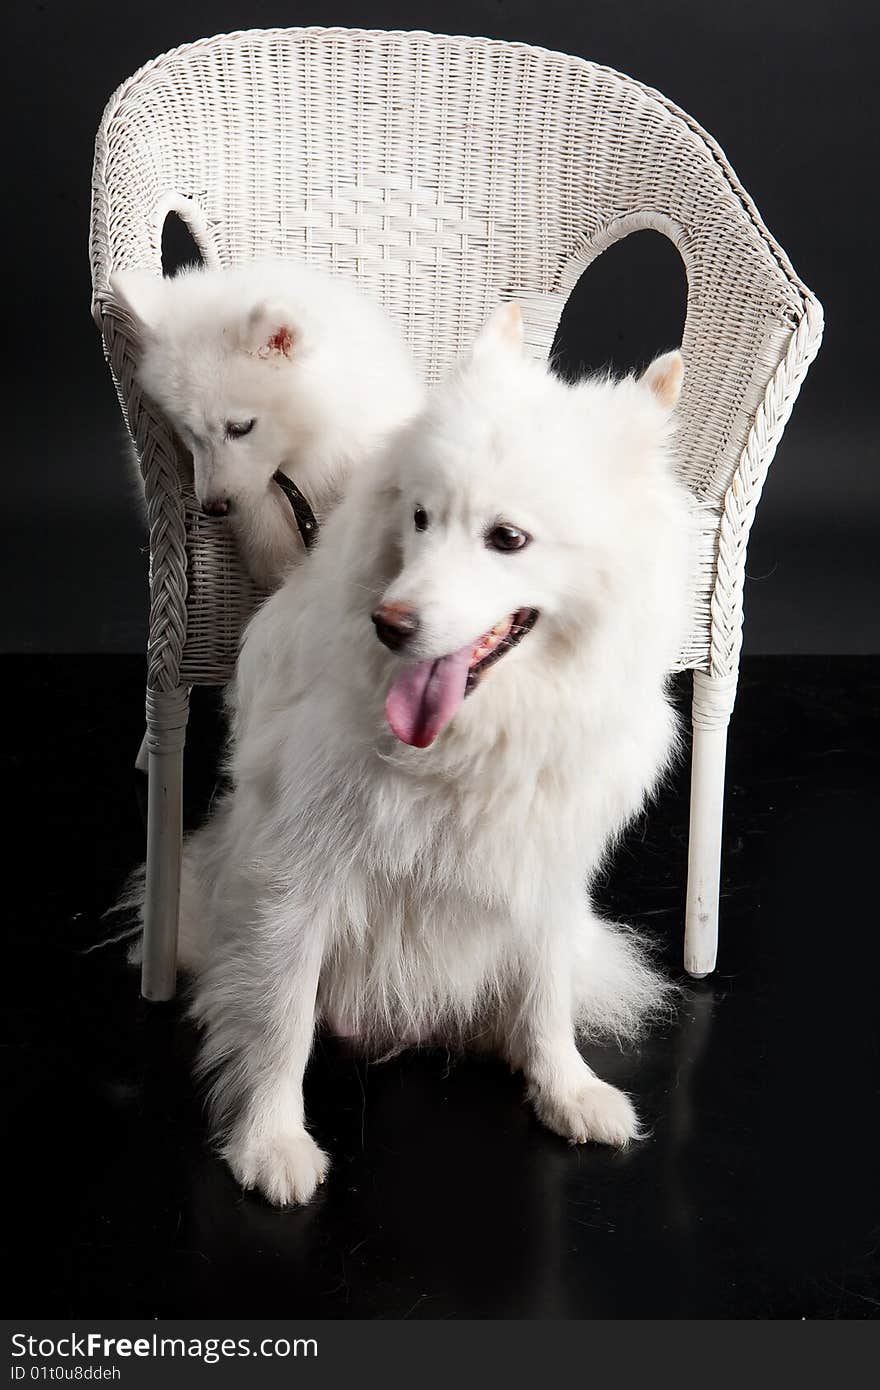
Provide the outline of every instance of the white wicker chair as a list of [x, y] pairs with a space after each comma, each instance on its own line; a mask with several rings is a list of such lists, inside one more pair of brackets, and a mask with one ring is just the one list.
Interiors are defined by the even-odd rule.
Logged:
[[705, 975], [715, 967], [726, 733], [737, 684], [746, 544], [764, 478], [822, 333], [822, 309], [765, 227], [716, 143], [664, 96], [602, 66], [537, 48], [482, 39], [333, 29], [248, 31], [190, 43], [147, 64], [111, 96], [96, 139], [90, 248], [95, 318], [144, 474], [150, 534], [151, 594], [147, 695], [149, 774], [146, 923], [142, 991], [150, 999], [173, 996], [180, 866], [182, 763], [190, 686], [225, 682], [233, 672], [240, 629], [259, 598], [246, 577], [222, 521], [201, 516], [173, 437], [135, 385], [137, 330], [108, 291], [111, 272], [132, 266], [161, 271], [161, 231], [169, 211], [184, 219], [210, 266], [274, 255], [299, 257], [358, 281], [396, 315], [428, 379], [435, 379], [468, 344], [496, 302], [516, 298], [524, 307], [529, 351], [546, 358], [566, 299], [582, 272], [608, 246], [637, 229], [656, 228], [676, 244], [687, 270], [686, 379], [680, 411], [682, 468], [699, 515], [701, 546], [693, 577], [691, 630], [678, 665], [694, 670], [694, 736], [684, 964], [693, 976]]

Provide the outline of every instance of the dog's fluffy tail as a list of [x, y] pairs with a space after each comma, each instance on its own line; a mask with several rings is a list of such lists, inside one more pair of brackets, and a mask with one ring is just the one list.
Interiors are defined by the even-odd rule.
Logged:
[[117, 920], [123, 924], [120, 930], [90, 946], [87, 951], [98, 950], [119, 942], [133, 939], [128, 955], [129, 964], [139, 965], [142, 957], [143, 907], [145, 888], [145, 865], [140, 865], [127, 878], [116, 900], [103, 914], [102, 920]]
[[[178, 962], [181, 968], [190, 972], [197, 972], [203, 964], [207, 947], [207, 928], [209, 914], [206, 910], [210, 885], [216, 872], [222, 831], [218, 818], [189, 836], [184, 843], [182, 856], [178, 938]], [[145, 865], [141, 865], [129, 876], [113, 906], [105, 916], [131, 920], [130, 924], [99, 945], [106, 945], [131, 937], [135, 938], [128, 952], [129, 964], [140, 965], [142, 958], [142, 941], [145, 894]]]
[[577, 1033], [586, 1038], [612, 1038], [622, 1041], [638, 1037], [649, 1025], [672, 1017], [679, 990], [652, 963], [653, 946], [631, 928], [593, 918], [578, 944], [573, 981]]

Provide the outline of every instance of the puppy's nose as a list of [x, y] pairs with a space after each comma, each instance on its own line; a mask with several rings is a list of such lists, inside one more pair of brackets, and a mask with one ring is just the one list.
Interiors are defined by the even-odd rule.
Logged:
[[202, 504], [202, 509], [205, 514], [218, 517], [227, 515], [230, 509], [229, 499], [225, 498], [219, 497], [206, 499]]
[[401, 602], [382, 603], [371, 615], [378, 638], [392, 651], [400, 650], [419, 628], [419, 620], [414, 610], [407, 604]]

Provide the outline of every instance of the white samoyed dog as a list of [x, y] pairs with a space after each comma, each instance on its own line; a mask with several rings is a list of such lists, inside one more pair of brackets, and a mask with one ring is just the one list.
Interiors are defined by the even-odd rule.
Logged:
[[248, 628], [231, 694], [230, 787], [207, 824], [186, 843], [181, 909], [181, 962], [194, 976], [192, 1009], [203, 1031], [202, 1058], [223, 1153], [238, 1181], [278, 1204], [307, 1202], [329, 1163], [306, 1127], [301, 1083], [318, 1024], [379, 1053], [430, 1042], [493, 1049], [523, 1073], [537, 1116], [568, 1141], [624, 1145], [639, 1133], [629, 1098], [597, 1077], [579, 1054], [577, 1036], [629, 1036], [668, 1002], [669, 990], [632, 934], [593, 915], [586, 888], [609, 845], [654, 789], [676, 739], [676, 720], [665, 690], [684, 630], [691, 534], [689, 501], [671, 460], [672, 417], [684, 370], [677, 351], [658, 358], [640, 378], [566, 383], [523, 354], [520, 311], [511, 304], [496, 312], [453, 377], [431, 393], [423, 413], [354, 477], [307, 566], [264, 605]]
[[304, 552], [291, 507], [273, 475], [279, 470], [295, 483], [320, 521], [339, 500], [349, 473], [391, 433], [421, 407], [424, 392], [417, 371], [393, 323], [383, 310], [345, 281], [292, 261], [265, 261], [219, 269], [190, 267], [167, 279], [139, 270], [115, 273], [109, 284], [115, 297], [137, 325], [144, 350], [137, 379], [192, 456], [195, 494], [205, 513], [227, 516], [245, 565], [260, 588], [273, 590]]

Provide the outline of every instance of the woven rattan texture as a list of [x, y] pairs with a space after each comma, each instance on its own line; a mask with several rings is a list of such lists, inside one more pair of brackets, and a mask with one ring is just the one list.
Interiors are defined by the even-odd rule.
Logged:
[[161, 231], [170, 210], [185, 219], [209, 264], [222, 265], [267, 256], [298, 257], [359, 282], [395, 315], [429, 380], [433, 380], [465, 349], [495, 303], [515, 297], [524, 307], [529, 351], [546, 358], [566, 299], [580, 275], [603, 249], [635, 229], [652, 227], [671, 237], [687, 266], [688, 304], [683, 346], [687, 365], [679, 438], [682, 471], [693, 492], [701, 539], [692, 583], [692, 624], [679, 664], [726, 676], [737, 669], [745, 546], [764, 476], [822, 332], [822, 310], [764, 226], [717, 145], [665, 97], [605, 67], [524, 45], [422, 34], [295, 29], [238, 33], [189, 44], [146, 65], [110, 98], [96, 141], [91, 236], [93, 308], [145, 474], [151, 537], [150, 685], [160, 689], [225, 680], [232, 671], [240, 629], [257, 598], [222, 525], [197, 515], [174, 440], [141, 399], [133, 380], [137, 332], [110, 298], [109, 276], [127, 266], [161, 270]]

